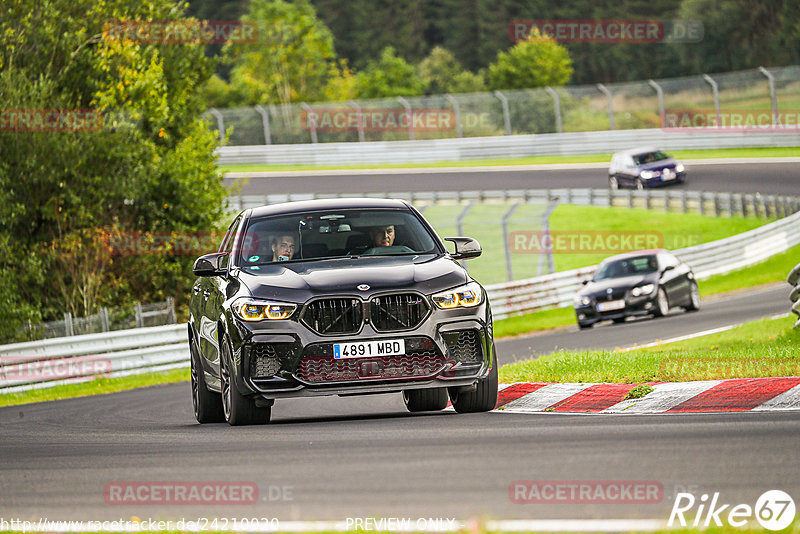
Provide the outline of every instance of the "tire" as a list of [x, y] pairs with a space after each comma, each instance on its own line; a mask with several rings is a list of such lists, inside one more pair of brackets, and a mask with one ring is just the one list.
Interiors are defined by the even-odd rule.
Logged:
[[644, 190], [644, 186], [642, 181], [640, 178], [636, 178], [634, 184], [636, 190]]
[[488, 377], [479, 380], [475, 390], [470, 392], [459, 391], [457, 388], [450, 388], [450, 398], [454, 408], [459, 413], [467, 413], [484, 412], [493, 410], [497, 404], [498, 388], [498, 368], [496, 354], [493, 359], [492, 369]]
[[592, 328], [594, 324], [592, 323], [585, 324], [579, 323], [578, 324], [580, 330], [585, 330], [590, 329]]
[[690, 290], [690, 303], [684, 308], [689, 312], [694, 311], [698, 311], [700, 308], [700, 302], [699, 291], [698, 286], [696, 282], [692, 282]]
[[447, 405], [448, 399], [447, 388], [429, 388], [427, 389], [407, 390], [403, 392], [403, 400], [409, 412], [415, 412], [436, 411], [444, 409]]
[[611, 190], [618, 190], [619, 188], [619, 183], [617, 177], [613, 175], [610, 175], [608, 180], [609, 182], [609, 186]]
[[269, 422], [271, 414], [271, 407], [256, 407], [253, 399], [241, 395], [233, 382], [233, 375], [231, 371], [231, 352], [227, 341], [224, 337], [220, 345], [220, 361], [222, 389], [222, 403], [225, 420], [232, 426], [264, 424]]
[[659, 288], [656, 300], [656, 308], [654, 312], [654, 317], [661, 317], [666, 316], [669, 312], [669, 303], [668, 298], [663, 288]]
[[225, 418], [223, 410], [221, 395], [208, 389], [205, 381], [205, 377], [194, 340], [190, 338], [191, 372], [191, 381], [193, 410], [197, 421], [202, 424], [224, 422]]

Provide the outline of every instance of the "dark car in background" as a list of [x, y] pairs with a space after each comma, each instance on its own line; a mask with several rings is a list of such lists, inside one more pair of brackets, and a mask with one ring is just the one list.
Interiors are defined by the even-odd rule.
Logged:
[[614, 190], [625, 187], [640, 189], [686, 182], [686, 170], [684, 165], [655, 147], [643, 147], [620, 152], [614, 154], [608, 172], [609, 187]]
[[658, 317], [667, 315], [672, 307], [682, 307], [688, 311], [698, 310], [700, 306], [698, 287], [693, 271], [688, 265], [666, 250], [660, 249], [631, 252], [614, 256], [606, 259], [600, 264], [592, 279], [584, 282], [584, 286], [574, 297], [574, 307], [578, 324], [581, 329], [592, 327], [595, 323], [605, 320], [624, 322], [627, 317], [650, 315]]
[[239, 214], [229, 228], [217, 252], [197, 258], [193, 268], [198, 277], [191, 296], [188, 329], [191, 354], [191, 372], [194, 413], [200, 423], [228, 421], [231, 425], [268, 423], [275, 399], [306, 396], [349, 395], [402, 392], [407, 409], [413, 412], [445, 409], [449, 399], [458, 413], [493, 410], [497, 399], [498, 373], [492, 331], [492, 317], [486, 292], [457, 261], [481, 255], [479, 242], [465, 237], [450, 238], [456, 252], [450, 253], [420, 213], [405, 201], [377, 199], [337, 199], [286, 203], [250, 209]]

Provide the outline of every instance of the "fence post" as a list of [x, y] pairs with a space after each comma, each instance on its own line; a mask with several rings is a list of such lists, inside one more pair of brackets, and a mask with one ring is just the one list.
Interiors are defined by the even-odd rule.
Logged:
[[348, 102], [356, 111], [357, 127], [359, 142], [364, 142], [365, 138], [364, 133], [364, 126], [363, 124], [361, 108], [359, 104], [353, 100], [349, 100]]
[[401, 97], [396, 97], [397, 101], [403, 106], [406, 111], [408, 117], [409, 125], [409, 139], [414, 141], [415, 137], [413, 122], [413, 113], [412, 108], [410, 104], [404, 97], [400, 96]]
[[215, 108], [210, 108], [208, 111], [214, 116], [217, 121], [218, 128], [219, 132], [219, 140], [224, 142], [225, 135], [224, 124], [224, 120], [222, 114]]
[[168, 317], [169, 324], [173, 324], [177, 323], [176, 318], [174, 300], [172, 296], [167, 297]]
[[661, 126], [662, 128], [666, 127], [665, 120], [665, 116], [664, 97], [663, 90], [659, 84], [653, 80], [649, 78], [648, 83], [657, 93], [658, 102], [659, 108], [659, 112], [661, 120]]
[[598, 83], [596, 86], [599, 91], [605, 95], [607, 99], [608, 111], [609, 123], [610, 125], [609, 130], [615, 130], [614, 118], [613, 105], [612, 95], [610, 91], [604, 84]]
[[507, 276], [507, 281], [513, 281], [512, 259], [511, 255], [508, 228], [508, 221], [514, 212], [521, 203], [517, 202], [511, 206], [511, 207], [503, 216], [501, 222], [505, 249], [505, 253]]
[[72, 315], [69, 311], [64, 313], [65, 329], [65, 336], [74, 336], [73, 323], [72, 319]]
[[555, 272], [552, 242], [549, 224], [549, 217], [559, 204], [558, 199], [551, 199], [548, 192], [547, 202], [548, 200], [548, 207], [543, 215], [542, 228], [542, 238], [541, 243], [550, 243], [550, 249], [540, 255], [539, 259], [538, 274], [541, 275], [543, 274], [545, 260], [547, 264], [547, 274]]
[[141, 303], [137, 301], [134, 307], [136, 327], [139, 328], [143, 327], [143, 319]]
[[779, 124], [778, 115], [777, 104], [777, 100], [774, 81], [774, 77], [767, 69], [762, 66], [759, 66], [758, 70], [767, 78], [769, 87], [771, 101], [772, 111], [772, 126], [776, 126]]
[[271, 133], [269, 120], [269, 116], [267, 110], [260, 105], [256, 105], [255, 108], [257, 112], [261, 115], [262, 119], [262, 124], [264, 133], [265, 143], [267, 145], [271, 145]]
[[506, 135], [512, 135], [510, 116], [508, 101], [505, 95], [499, 90], [495, 90], [493, 93], [495, 97], [499, 99], [501, 102], [503, 112], [505, 131], [506, 129]]
[[452, 94], [446, 94], [445, 97], [452, 105], [454, 109], [456, 121], [457, 135], [461, 139], [463, 136], [463, 131], [460, 110], [460, 105], [458, 101], [454, 98]]
[[317, 128], [317, 118], [312, 116], [314, 113], [311, 107], [307, 103], [303, 102], [300, 105], [303, 110], [307, 112], [307, 124], [309, 125], [309, 129], [312, 143], [318, 143]]
[[718, 85], [708, 74], [703, 74], [703, 79], [711, 86], [715, 105], [716, 117], [716, 127], [721, 127], [721, 118], [719, 98]]
[[[459, 236], [463, 236], [463, 222], [466, 217], [472, 208], [475, 202], [470, 202], [465, 208], [459, 215], [456, 222], [457, 226], [457, 231]], [[466, 271], [467, 267], [465, 260], [459, 261]]]
[[100, 315], [102, 331], [106, 332], [110, 331], [110, 324], [108, 310], [105, 306], [100, 309]]
[[555, 117], [555, 128], [557, 133], [562, 133], [562, 121], [560, 103], [559, 95], [557, 93], [552, 87], [546, 85], [545, 89], [548, 94], [552, 97], [553, 101]]

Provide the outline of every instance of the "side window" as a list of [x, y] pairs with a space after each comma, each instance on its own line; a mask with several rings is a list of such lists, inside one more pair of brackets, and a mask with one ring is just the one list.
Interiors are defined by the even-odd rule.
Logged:
[[235, 234], [236, 229], [240, 221], [241, 217], [237, 217], [229, 227], [225, 234], [221, 243], [219, 247], [218, 252], [231, 252], [233, 245], [233, 238]]
[[624, 167], [630, 169], [635, 167], [635, 165], [633, 159], [631, 156], [626, 156], [623, 161]]

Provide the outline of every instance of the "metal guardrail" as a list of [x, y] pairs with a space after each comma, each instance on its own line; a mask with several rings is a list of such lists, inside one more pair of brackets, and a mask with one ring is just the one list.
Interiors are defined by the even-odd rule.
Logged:
[[646, 190], [641, 191], [628, 189], [618, 190], [587, 188], [565, 189], [490, 190], [482, 191], [408, 192], [384, 192], [355, 195], [351, 193], [326, 194], [316, 193], [253, 195], [238, 195], [229, 197], [229, 207], [235, 211], [283, 202], [358, 196], [372, 198], [393, 198], [406, 200], [418, 208], [436, 204], [493, 203], [513, 203], [517, 202], [551, 204], [557, 202], [578, 205], [639, 208], [670, 212], [691, 213], [719, 216], [752, 216], [768, 218], [782, 217], [800, 211], [800, 197], [788, 196], [695, 191], [685, 190], [671, 191], [666, 189]]
[[51, 339], [0, 346], [0, 391], [9, 392], [93, 379], [97, 376], [123, 376], [144, 371], [162, 370], [184, 365], [190, 362], [185, 323], [164, 326], [149, 327]]
[[217, 149], [218, 164], [314, 165], [401, 163], [418, 163], [500, 158], [517, 158], [542, 155], [560, 155], [609, 153], [644, 145], [656, 145], [665, 150], [707, 149], [798, 146], [800, 142], [800, 131], [763, 133], [726, 131], [678, 132], [655, 129], [626, 130], [457, 138], [405, 141], [347, 142], [277, 145], [224, 146]]
[[798, 316], [798, 319], [794, 325], [794, 328], [800, 328], [800, 264], [797, 264], [787, 277], [787, 282], [794, 287], [790, 294], [790, 299], [793, 304], [791, 310], [794, 314]]
[[[773, 255], [780, 253], [800, 243], [800, 211], [782, 219], [741, 234], [712, 242], [672, 251], [692, 267], [698, 280], [718, 274], [723, 274], [761, 262]], [[580, 287], [582, 280], [591, 276], [597, 265], [523, 280], [486, 286], [494, 317], [500, 319], [517, 313], [534, 311], [545, 308], [571, 305], [573, 297]]]

